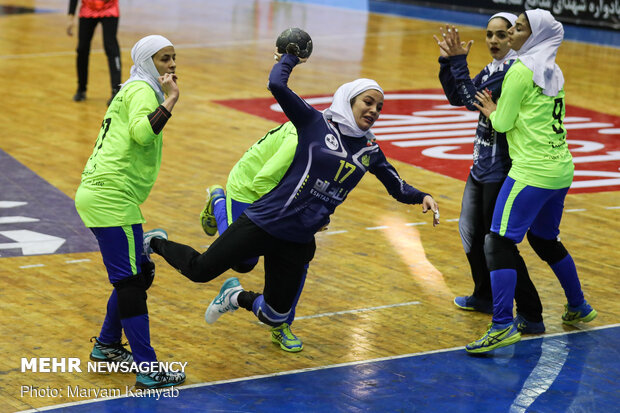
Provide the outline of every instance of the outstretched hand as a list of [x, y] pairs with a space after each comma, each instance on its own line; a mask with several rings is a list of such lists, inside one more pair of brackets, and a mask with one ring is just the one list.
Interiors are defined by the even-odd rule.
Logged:
[[448, 56], [467, 55], [474, 41], [472, 40], [467, 42], [461, 41], [459, 31], [455, 26], [446, 25], [445, 28], [439, 27], [442, 34], [442, 41], [437, 36], [433, 35], [433, 37], [439, 46], [441, 56], [448, 57]]
[[422, 205], [423, 209], [422, 212], [426, 214], [429, 210], [433, 212], [433, 225], [434, 227], [438, 225], [439, 225], [439, 219], [440, 217], [437, 203], [435, 201], [430, 195], [428, 195], [424, 197]]

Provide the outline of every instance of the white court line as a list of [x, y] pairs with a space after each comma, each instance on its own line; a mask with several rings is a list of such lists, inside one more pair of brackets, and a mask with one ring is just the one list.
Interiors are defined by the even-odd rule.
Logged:
[[347, 233], [349, 231], [345, 230], [339, 230], [337, 231], [333, 231], [325, 232], [325, 235], [331, 235], [343, 233]]
[[371, 230], [386, 229], [390, 227], [387, 226], [378, 226], [374, 227], [368, 227], [364, 228], [367, 230]]
[[587, 211], [587, 209], [565, 209], [564, 212], [582, 212]]
[[418, 301], [402, 303], [372, 307], [360, 309], [348, 310], [328, 313], [324, 313], [308, 316], [295, 317], [295, 320], [310, 319], [329, 316], [345, 314], [349, 314], [365, 312], [372, 311], [380, 309], [391, 308], [404, 306], [422, 304]]
[[610, 206], [608, 207], [604, 207], [604, 209], [620, 209], [620, 206]]
[[[336, 364], [306, 368], [253, 376], [209, 382], [174, 387], [178, 390], [185, 389], [214, 386], [215, 385], [224, 384], [282, 376], [342, 367], [360, 365], [420, 356], [443, 353], [453, 351], [464, 351], [464, 346], [460, 346], [450, 348], [434, 350], [423, 352], [377, 358]], [[31, 413], [56, 409], [78, 405], [80, 405], [121, 398], [129, 398], [129, 395], [80, 401], [21, 411], [16, 413]], [[620, 323], [610, 325], [591, 328], [575, 331], [541, 335], [524, 338], [521, 341], [561, 336], [618, 327], [620, 327]]]
[[34, 264], [32, 265], [27, 265], [18, 267], [24, 269], [29, 268], [42, 267], [46, 265], [42, 264]]
[[70, 264], [73, 263], [88, 262], [92, 261], [89, 259], [76, 259], [78, 260], [72, 260], [66, 261], [64, 262]]

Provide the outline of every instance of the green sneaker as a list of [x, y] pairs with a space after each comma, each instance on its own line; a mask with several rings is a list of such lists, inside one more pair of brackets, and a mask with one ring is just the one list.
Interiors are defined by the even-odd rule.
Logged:
[[589, 322], [593, 320], [597, 315], [597, 311], [590, 306], [585, 300], [580, 306], [576, 307], [572, 307], [565, 303], [565, 311], [562, 317], [563, 323], [569, 325], [573, 325], [579, 322]]
[[210, 236], [214, 236], [217, 232], [217, 222], [214, 215], [213, 207], [216, 201], [223, 199], [225, 200], [225, 192], [223, 187], [219, 185], [213, 185], [207, 189], [207, 198], [205, 206], [203, 210], [200, 215], [200, 220], [202, 228], [206, 235]]
[[488, 326], [489, 328], [483, 337], [471, 343], [466, 346], [466, 351], [470, 353], [482, 353], [513, 344], [521, 340], [521, 335], [513, 321], [505, 324], [491, 323]]
[[300, 339], [293, 334], [288, 323], [283, 323], [281, 326], [275, 327], [271, 329], [271, 340], [272, 342], [280, 345], [281, 349], [288, 352], [298, 352], [303, 350], [303, 344]]

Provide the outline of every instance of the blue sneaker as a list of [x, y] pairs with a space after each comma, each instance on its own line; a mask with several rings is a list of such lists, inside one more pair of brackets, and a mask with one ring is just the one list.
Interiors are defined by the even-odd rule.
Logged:
[[490, 323], [487, 331], [483, 337], [471, 343], [466, 346], [466, 351], [470, 353], [482, 353], [513, 344], [521, 340], [521, 334], [513, 322], [502, 324]]
[[539, 322], [535, 322], [529, 321], [523, 316], [518, 313], [514, 320], [514, 323], [517, 327], [518, 331], [522, 334], [541, 334], [545, 332], [545, 326], [543, 321]]
[[144, 373], [137, 373], [135, 387], [139, 389], [153, 389], [173, 386], [181, 384], [185, 381], [186, 377], [184, 372], [156, 371], [158, 372]]
[[596, 310], [594, 309], [585, 300], [581, 305], [576, 307], [572, 307], [565, 303], [565, 311], [562, 317], [563, 323], [569, 325], [573, 325], [579, 322], [589, 322], [596, 318], [597, 314]]
[[473, 296], [459, 296], [454, 298], [454, 304], [459, 308], [463, 310], [470, 311], [475, 311], [487, 314], [493, 314], [493, 301], [482, 300]]
[[219, 293], [213, 300], [207, 308], [205, 312], [205, 319], [207, 323], [212, 324], [222, 315], [227, 312], [235, 312], [239, 307], [232, 304], [230, 299], [233, 294], [238, 291], [243, 291], [243, 288], [236, 277], [231, 277], [225, 281], [221, 288]]
[[225, 192], [223, 187], [219, 185], [213, 185], [207, 189], [207, 197], [206, 204], [200, 215], [200, 220], [202, 228], [206, 235], [213, 236], [217, 233], [217, 222], [214, 213], [214, 206], [216, 202], [223, 199], [225, 203]]
[[150, 256], [153, 252], [152, 247], [151, 249], [150, 243], [153, 238], [168, 239], [168, 236], [166, 231], [162, 229], [154, 229], [143, 234], [143, 254], [145, 254], [148, 260], [151, 261]]

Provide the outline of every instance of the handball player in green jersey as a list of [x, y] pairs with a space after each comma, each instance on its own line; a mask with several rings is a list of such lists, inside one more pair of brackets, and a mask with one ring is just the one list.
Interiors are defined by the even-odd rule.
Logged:
[[[153, 281], [154, 265], [143, 253], [143, 225], [145, 221], [139, 207], [147, 198], [159, 172], [162, 149], [162, 131], [179, 97], [174, 48], [171, 42], [162, 36], [152, 35], [139, 40], [130, 53], [134, 64], [131, 69], [131, 75], [115, 96], [105, 115], [92, 153], [82, 173], [82, 179], [75, 198], [76, 208], [84, 223], [96, 236], [113, 290], [108, 301], [106, 316], [99, 337], [95, 337], [95, 342], [90, 358], [97, 361], [136, 363], [145, 366], [157, 364], [156, 354], [150, 343], [149, 321], [146, 291]], [[137, 373], [136, 388], [153, 388], [171, 386], [182, 383], [185, 379], [185, 373], [152, 369]], [[132, 351], [127, 351], [121, 344], [122, 331], [124, 331]]]

